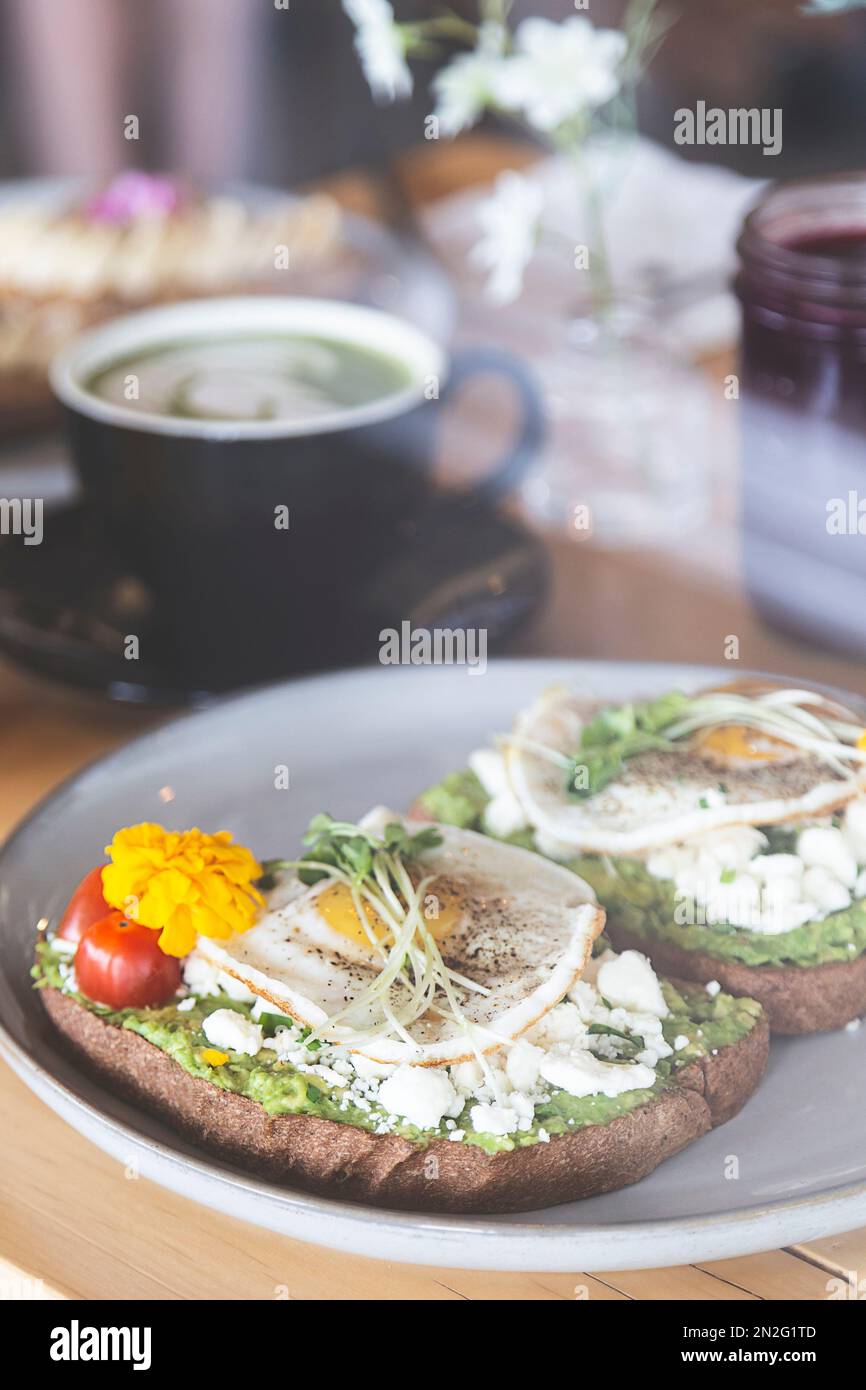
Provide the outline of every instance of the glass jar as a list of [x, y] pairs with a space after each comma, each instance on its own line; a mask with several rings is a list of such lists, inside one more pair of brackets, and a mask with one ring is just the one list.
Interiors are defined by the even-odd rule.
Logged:
[[742, 485], [746, 578], [751, 595], [765, 617], [786, 629], [834, 647], [866, 653], [866, 174], [849, 174], [772, 186], [746, 219], [738, 245], [741, 267], [735, 284], [744, 317], [739, 381], [742, 401]]

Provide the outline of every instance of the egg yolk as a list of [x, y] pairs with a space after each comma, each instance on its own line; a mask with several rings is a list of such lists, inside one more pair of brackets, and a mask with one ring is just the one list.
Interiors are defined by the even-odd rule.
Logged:
[[[357, 913], [350, 889], [343, 883], [333, 882], [317, 896], [316, 903], [318, 912], [332, 930], [354, 942], [370, 947], [369, 935]], [[462, 914], [462, 908], [457, 900], [436, 892], [436, 884], [432, 883], [424, 897], [423, 909], [425, 924], [435, 940], [440, 941], [447, 937], [457, 924]], [[386, 941], [390, 938], [390, 930], [370, 904], [363, 903], [362, 906], [370, 928], [377, 940]]]
[[700, 742], [701, 751], [727, 758], [735, 758], [759, 761], [777, 761], [785, 751], [790, 750], [790, 745], [781, 740], [745, 726], [737, 725], [730, 725], [712, 729], [704, 735]]

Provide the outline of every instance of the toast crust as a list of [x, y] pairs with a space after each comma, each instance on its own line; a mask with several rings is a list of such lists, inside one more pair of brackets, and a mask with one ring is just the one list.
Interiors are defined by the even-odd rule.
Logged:
[[640, 1180], [664, 1160], [738, 1112], [756, 1088], [767, 1063], [769, 1031], [763, 1016], [744, 1039], [684, 1068], [673, 1085], [646, 1104], [611, 1121], [493, 1156], [474, 1146], [436, 1138], [424, 1149], [397, 1135], [378, 1135], [320, 1117], [301, 1115], [268, 1116], [257, 1102], [225, 1091], [190, 1074], [143, 1037], [107, 1022], [50, 986], [39, 991], [46, 1010], [73, 1050], [120, 1092], [172, 1124], [193, 1141], [248, 1170], [322, 1195], [397, 1209], [468, 1214], [534, 1210], [611, 1191]]
[[760, 1003], [768, 1017], [771, 1031], [779, 1034], [800, 1035], [839, 1028], [866, 1012], [866, 954], [851, 962], [832, 962], [811, 966], [750, 966], [734, 961], [725, 961], [707, 953], [685, 949], [672, 943], [624, 930], [608, 917], [605, 930], [616, 950], [635, 949], [649, 956], [655, 970], [660, 974], [677, 976], [686, 981], [706, 983], [715, 979], [730, 995], [751, 997]]

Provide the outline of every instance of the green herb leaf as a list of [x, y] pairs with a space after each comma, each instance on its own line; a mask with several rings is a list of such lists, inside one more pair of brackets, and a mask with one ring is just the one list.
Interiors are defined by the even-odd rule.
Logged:
[[387, 825], [381, 838], [354, 824], [336, 821], [326, 813], [321, 813], [313, 818], [302, 842], [309, 848], [302, 857], [298, 875], [305, 884], [311, 885], [328, 876], [325, 869], [317, 867], [304, 868], [304, 863], [332, 866], [343, 871], [356, 886], [373, 876], [375, 854], [382, 850], [405, 860], [415, 858], [442, 842], [442, 835], [435, 826], [426, 827], [412, 836], [400, 822], [392, 822]]
[[588, 1029], [588, 1033], [596, 1035], [609, 1035], [620, 1039], [635, 1047], [636, 1052], [644, 1049], [645, 1042], [642, 1036], [628, 1034], [609, 1025], [598, 1023], [592, 1023]]
[[640, 728], [649, 733], [660, 733], [684, 715], [690, 703], [689, 697], [679, 691], [673, 691], [637, 707], [637, 721]]
[[673, 691], [647, 702], [606, 707], [582, 729], [580, 747], [569, 762], [567, 788], [571, 794], [580, 798], [593, 797], [618, 776], [628, 758], [653, 749], [669, 750], [676, 745], [664, 735], [664, 730], [681, 717], [690, 704], [689, 699], [681, 692]]
[[258, 1021], [263, 1030], [264, 1036], [269, 1037], [274, 1036], [278, 1028], [283, 1027], [292, 1027], [292, 1019], [286, 1016], [279, 1014], [267, 1012], [263, 1012], [259, 1014]]

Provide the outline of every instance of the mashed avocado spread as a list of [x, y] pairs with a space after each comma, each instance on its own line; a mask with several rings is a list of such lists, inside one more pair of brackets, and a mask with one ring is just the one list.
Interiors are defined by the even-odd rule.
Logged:
[[[196, 997], [192, 1007], [180, 1009], [177, 1002], [162, 1007], [111, 1011], [68, 989], [68, 956], [55, 950], [48, 940], [37, 945], [37, 960], [32, 971], [37, 987], [49, 986], [66, 991], [77, 1002], [112, 1025], [134, 1031], [174, 1059], [185, 1071], [222, 1089], [245, 1096], [261, 1104], [270, 1116], [292, 1113], [315, 1115], [375, 1132], [386, 1129], [425, 1146], [433, 1138], [449, 1138], [449, 1130], [444, 1123], [435, 1130], [424, 1130], [392, 1118], [374, 1104], [367, 1110], [348, 1102], [340, 1089], [279, 1059], [275, 1051], [263, 1048], [253, 1057], [229, 1051], [227, 1063], [214, 1067], [203, 1056], [210, 1048], [202, 1028], [205, 1017], [216, 1009], [231, 1008], [249, 1017], [251, 1006], [223, 996]], [[662, 988], [671, 1014], [663, 1020], [664, 1037], [673, 1046], [676, 1038], [680, 1048], [657, 1063], [658, 1078], [652, 1088], [626, 1092], [613, 1098], [600, 1095], [579, 1098], [553, 1088], [549, 1098], [536, 1106], [532, 1128], [508, 1135], [474, 1133], [469, 1119], [470, 1101], [455, 1123], [465, 1133], [462, 1142], [476, 1145], [490, 1153], [528, 1145], [593, 1124], [603, 1124], [652, 1100], [666, 1088], [676, 1070], [748, 1035], [761, 1011], [755, 1001], [719, 994], [711, 998], [701, 986], [681, 994], [665, 981]], [[310, 1050], [310, 1064], [316, 1061], [315, 1050]]]
[[[797, 965], [807, 967], [834, 961], [851, 961], [866, 951], [866, 899], [789, 931], [772, 935], [726, 925], [680, 925], [675, 919], [676, 897], [673, 882], [651, 876], [640, 859], [582, 855], [568, 862], [568, 866], [592, 885], [611, 922], [636, 936], [666, 940], [682, 948], [704, 952], [725, 961], [736, 961], [750, 966], [773, 965]], [[470, 770], [452, 773], [421, 796], [422, 803], [435, 819], [464, 828], [482, 830], [481, 818], [488, 798], [476, 776]], [[509, 842], [534, 849], [533, 832], [527, 828], [509, 837]], [[773, 830], [767, 832], [772, 840], [780, 832]]]

